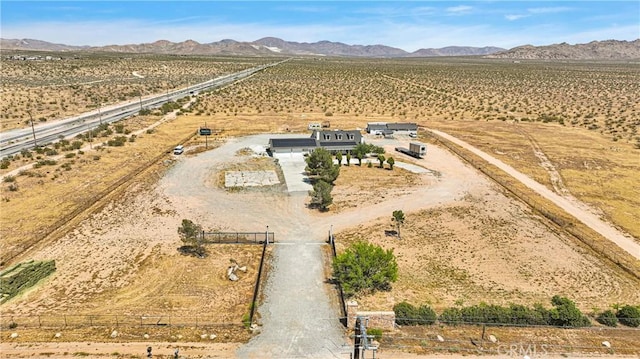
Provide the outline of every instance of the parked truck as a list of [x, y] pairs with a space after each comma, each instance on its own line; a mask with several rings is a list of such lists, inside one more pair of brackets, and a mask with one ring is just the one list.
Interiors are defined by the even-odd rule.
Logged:
[[426, 155], [426, 144], [425, 144], [418, 142], [411, 142], [408, 149], [404, 147], [396, 147], [395, 150], [399, 152], [403, 153], [416, 158], [421, 158]]

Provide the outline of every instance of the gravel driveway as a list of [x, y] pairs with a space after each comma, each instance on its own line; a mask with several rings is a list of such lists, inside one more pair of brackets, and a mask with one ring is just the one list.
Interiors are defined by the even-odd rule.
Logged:
[[342, 326], [339, 321], [340, 311], [331, 301], [330, 286], [326, 284], [322, 248], [328, 228], [314, 226], [305, 205], [307, 192], [257, 191], [228, 192], [215, 187], [212, 182], [216, 172], [230, 162], [242, 161], [243, 157], [235, 155], [238, 150], [258, 144], [267, 145], [270, 135], [259, 135], [231, 140], [215, 150], [199, 154], [194, 157], [182, 157], [161, 181], [160, 185], [179, 211], [189, 215], [206, 228], [217, 228], [236, 231], [263, 231], [268, 224], [270, 231], [275, 232], [276, 240], [273, 259], [264, 290], [264, 303], [258, 307], [261, 325], [260, 333], [237, 351], [238, 358], [348, 358], [350, 348]]

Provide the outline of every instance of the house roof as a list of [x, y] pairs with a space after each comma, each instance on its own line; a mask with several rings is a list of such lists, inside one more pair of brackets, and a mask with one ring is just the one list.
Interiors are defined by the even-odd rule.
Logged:
[[387, 125], [387, 129], [392, 130], [417, 130], [417, 124], [413, 123], [388, 123]]
[[372, 130], [383, 130], [387, 128], [387, 124], [385, 123], [368, 123], [367, 125], [367, 129]]
[[283, 148], [302, 147], [309, 148], [316, 147], [316, 140], [312, 138], [282, 138], [278, 139], [270, 139], [271, 147], [274, 148]]
[[320, 141], [320, 146], [325, 148], [338, 147], [354, 147], [358, 144], [354, 141]]

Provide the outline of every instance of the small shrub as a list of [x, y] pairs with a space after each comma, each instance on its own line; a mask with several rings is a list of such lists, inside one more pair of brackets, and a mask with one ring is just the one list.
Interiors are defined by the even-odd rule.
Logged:
[[616, 327], [618, 322], [618, 319], [615, 314], [612, 310], [607, 310], [601, 313], [600, 313], [596, 319], [598, 322], [604, 325], [612, 327]]
[[3, 180], [3, 182], [8, 183], [16, 182], [15, 181], [15, 177], [13, 176], [5, 176]]
[[74, 153], [67, 153], [66, 155], [65, 153], [65, 158], [73, 158], [77, 155]]
[[11, 162], [5, 159], [1, 161], [0, 162], [0, 169], [7, 169], [9, 167], [10, 163]]
[[437, 319], [437, 315], [433, 309], [430, 306], [426, 305], [422, 305], [417, 309], [416, 316], [416, 317], [418, 324], [423, 325], [431, 325], [435, 323]]
[[367, 328], [367, 334], [368, 336], [372, 336], [374, 337], [373, 339], [379, 341], [382, 337], [383, 332], [382, 329], [376, 328]]
[[439, 316], [439, 321], [446, 324], [453, 325], [462, 324], [463, 320], [462, 314], [460, 308], [453, 307], [445, 309]]
[[417, 309], [411, 304], [404, 301], [403, 302], [396, 304], [393, 308], [394, 313], [396, 318], [395, 320], [398, 325], [415, 325], [417, 324], [415, 320], [417, 316]]
[[8, 191], [14, 192], [18, 191], [18, 187], [17, 183], [11, 183], [8, 188], [10, 190]]
[[620, 322], [624, 325], [631, 327], [640, 327], [640, 309], [637, 307], [629, 305], [625, 305], [625, 306], [619, 309], [617, 313], [617, 317]]

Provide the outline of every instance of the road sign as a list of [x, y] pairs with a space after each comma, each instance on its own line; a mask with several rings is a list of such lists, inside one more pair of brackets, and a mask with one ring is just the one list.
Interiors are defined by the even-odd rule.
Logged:
[[210, 136], [212, 132], [210, 128], [200, 128], [199, 130], [199, 134], [202, 136]]

